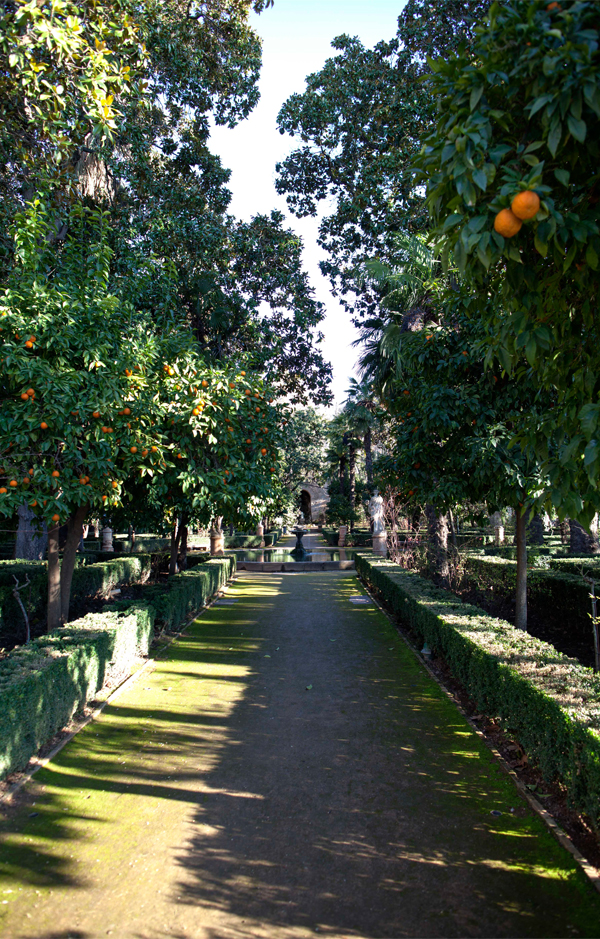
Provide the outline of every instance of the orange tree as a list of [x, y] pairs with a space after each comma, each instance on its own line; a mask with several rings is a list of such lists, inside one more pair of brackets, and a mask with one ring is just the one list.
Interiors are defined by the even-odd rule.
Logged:
[[540, 389], [552, 390], [556, 404], [530, 422], [524, 414], [517, 428], [522, 447], [538, 455], [549, 476], [548, 499], [561, 512], [588, 521], [599, 506], [600, 446], [598, 431], [600, 416], [600, 337], [597, 318], [600, 245], [599, 175], [600, 171], [600, 85], [599, 54], [600, 10], [595, 2], [548, 3], [537, 0], [511, 0], [492, 4], [487, 22], [476, 29], [473, 42], [456, 56], [432, 61], [429, 85], [438, 102], [440, 116], [436, 130], [427, 140], [417, 164], [420, 178], [427, 182], [427, 201], [434, 224], [433, 234], [447, 258], [452, 254], [465, 278], [477, 288], [470, 309], [487, 323], [488, 363], [495, 357], [507, 372], [515, 371], [519, 379], [531, 370]]
[[[490, 512], [509, 506], [514, 507], [516, 518], [517, 571], [516, 626], [525, 629], [527, 620], [526, 572], [527, 564], [525, 529], [527, 516], [546, 484], [538, 463], [512, 442], [513, 430], [523, 411], [535, 416], [539, 397], [533, 377], [519, 383], [505, 374], [485, 368], [481, 351], [482, 326], [477, 327], [465, 314], [461, 297], [457, 292], [438, 313], [442, 325], [428, 325], [414, 332], [387, 335], [384, 345], [393, 361], [392, 375], [382, 390], [387, 412], [387, 455], [378, 458], [375, 479], [383, 490], [388, 485], [399, 490], [407, 506], [427, 505], [435, 509], [436, 517], [462, 503], [486, 503]], [[441, 575], [447, 574], [443, 557]]]
[[159, 472], [152, 466], [142, 468], [141, 473], [152, 480], [145, 493], [140, 492], [141, 481], [132, 479], [126, 488], [132, 507], [155, 518], [159, 525], [171, 528], [171, 574], [176, 572], [178, 554], [185, 556], [188, 525], [194, 521], [220, 529], [222, 518], [232, 522], [261, 517], [279, 497], [279, 471], [283, 408], [275, 407], [269, 391], [260, 377], [241, 368], [207, 365], [194, 351], [194, 343], [189, 332], [174, 331], [171, 341], [170, 358], [163, 363], [155, 398], [161, 409], [156, 431], [164, 442]]
[[[17, 220], [16, 253], [20, 263], [0, 299], [0, 355], [4, 366], [0, 386], [0, 514], [10, 517], [25, 501], [41, 524], [48, 525], [48, 628], [53, 629], [68, 619], [71, 580], [83, 522], [88, 514], [120, 505], [124, 485], [134, 477], [151, 485], [160, 496], [164, 479], [195, 507], [216, 513], [221, 507], [231, 508], [256, 491], [268, 493], [267, 482], [276, 472], [274, 412], [257, 382], [246, 382], [204, 365], [190, 333], [165, 314], [160, 323], [137, 312], [108, 291], [110, 253], [103, 239], [103, 214], [78, 207], [72, 208], [70, 234], [59, 254], [49, 242], [49, 224], [42, 204], [36, 203]], [[59, 559], [59, 528], [66, 524], [66, 542], [61, 566]]]

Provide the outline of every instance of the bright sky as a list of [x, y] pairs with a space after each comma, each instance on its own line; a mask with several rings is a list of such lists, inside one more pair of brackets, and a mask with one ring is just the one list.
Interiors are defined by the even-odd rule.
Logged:
[[326, 306], [327, 316], [321, 327], [325, 337], [323, 345], [324, 355], [333, 365], [333, 390], [337, 405], [344, 400], [349, 378], [352, 374], [357, 352], [350, 344], [357, 335], [347, 315], [331, 295], [328, 281], [319, 274], [318, 262], [323, 255], [316, 243], [318, 219], [296, 219], [287, 213], [285, 199], [274, 191], [275, 164], [299, 144], [296, 140], [280, 135], [276, 128], [276, 118], [281, 106], [291, 93], [304, 91], [306, 75], [318, 70], [335, 51], [329, 46], [333, 38], [344, 33], [359, 37], [366, 46], [372, 46], [380, 40], [388, 40], [395, 36], [398, 16], [405, 0], [275, 0], [275, 5], [259, 16], [253, 15], [253, 24], [263, 40], [263, 66], [260, 83], [261, 100], [249, 118], [233, 130], [214, 127], [211, 139], [211, 149], [220, 155], [224, 165], [232, 170], [230, 185], [233, 195], [231, 210], [237, 217], [247, 220], [255, 214], [278, 208], [288, 217], [288, 223], [304, 241], [304, 261], [317, 296]]

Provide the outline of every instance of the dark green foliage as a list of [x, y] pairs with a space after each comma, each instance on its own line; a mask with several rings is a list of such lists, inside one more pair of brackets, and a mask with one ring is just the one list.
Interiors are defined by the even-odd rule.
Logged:
[[453, 594], [435, 587], [414, 573], [403, 571], [391, 562], [358, 555], [356, 561], [359, 575], [378, 592], [398, 617], [436, 652], [444, 656], [453, 674], [463, 685], [481, 710], [490, 715], [500, 717], [508, 731], [515, 735], [531, 759], [538, 763], [545, 779], [558, 779], [567, 787], [571, 803], [590, 817], [596, 826], [600, 825], [600, 678], [547, 643], [538, 640], [475, 607], [461, 603]]
[[[372, 537], [371, 532], [359, 531], [355, 530], [352, 532], [348, 532], [346, 539], [346, 546], [361, 546], [359, 547], [371, 546], [372, 542]], [[335, 529], [323, 529], [322, 533], [329, 546], [338, 546], [339, 531]]]
[[[546, 618], [549, 624], [561, 619], [566, 637], [578, 632], [582, 637], [588, 637], [591, 647], [592, 633], [590, 620], [591, 606], [589, 597], [590, 589], [588, 584], [574, 572], [578, 569], [573, 567], [562, 572], [558, 570], [533, 569], [528, 571], [527, 593], [529, 609], [541, 619]], [[467, 557], [464, 563], [464, 578], [466, 582], [480, 590], [492, 589], [494, 597], [511, 598], [515, 596], [517, 567], [516, 562], [502, 558], [484, 557]], [[596, 566], [595, 575], [600, 581], [600, 567]], [[580, 568], [583, 561], [579, 560]]]
[[155, 553], [161, 551], [168, 551], [170, 548], [170, 538], [166, 537], [162, 537], [152, 534], [137, 535], [134, 542], [127, 538], [122, 539], [118, 538], [113, 538], [113, 543], [116, 553], [122, 554]]
[[[235, 534], [232, 536], [225, 536], [225, 547], [229, 549], [242, 548], [261, 548], [261, 539], [258, 535], [248, 534]], [[270, 546], [274, 544], [273, 538], [273, 534], [265, 534], [263, 539], [265, 546]]]
[[550, 559], [549, 564], [550, 569], [572, 574], [579, 574], [583, 573], [587, 576], [596, 576], [600, 581], [600, 557], [576, 557], [554, 558]]
[[101, 613], [90, 614], [61, 629], [17, 649], [0, 661], [0, 778], [23, 768], [38, 748], [65, 725], [76, 711], [92, 700], [108, 679], [114, 682], [122, 681], [131, 671], [137, 657], [148, 655], [156, 620], [172, 631], [182, 625], [190, 614], [199, 610], [235, 572], [235, 557], [228, 556], [209, 560], [196, 569], [171, 578], [166, 586], [148, 588], [144, 601], [123, 601], [112, 604]]
[[202, 608], [206, 603], [234, 573], [236, 569], [236, 559], [234, 555], [228, 555], [221, 558], [213, 558], [189, 571], [185, 571], [170, 578], [165, 586], [149, 587], [144, 596], [156, 612], [156, 620], [168, 631], [175, 631], [183, 625], [190, 615]]
[[68, 722], [72, 715], [89, 701], [109, 678], [119, 680], [128, 673], [138, 652], [147, 653], [152, 627], [151, 617], [139, 610], [139, 619], [135, 610], [124, 617], [117, 613], [90, 614], [71, 626], [36, 640], [12, 653], [0, 663], [0, 776], [23, 768], [39, 747]]
[[[71, 591], [71, 602], [73, 610], [90, 598], [97, 596], [107, 596], [110, 590], [123, 584], [143, 582], [149, 577], [152, 557], [148, 554], [123, 557], [111, 556], [111, 560], [93, 564], [82, 564], [74, 570]], [[35, 574], [29, 573], [30, 584], [22, 593], [22, 599], [30, 618], [42, 619], [44, 615], [47, 590], [46, 562], [22, 562], [9, 567], [3, 566], [0, 570], [0, 641], [14, 643], [15, 637], [21, 638], [24, 628], [23, 617], [16, 600], [12, 593], [12, 585], [6, 579], [19, 569], [23, 572], [27, 569], [40, 572]], [[24, 577], [19, 578], [23, 583]]]

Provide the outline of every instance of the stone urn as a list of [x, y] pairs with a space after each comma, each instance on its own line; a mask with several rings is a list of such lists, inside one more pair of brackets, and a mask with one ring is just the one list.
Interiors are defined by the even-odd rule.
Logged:
[[113, 537], [113, 530], [107, 526], [102, 529], [102, 552], [114, 552]]

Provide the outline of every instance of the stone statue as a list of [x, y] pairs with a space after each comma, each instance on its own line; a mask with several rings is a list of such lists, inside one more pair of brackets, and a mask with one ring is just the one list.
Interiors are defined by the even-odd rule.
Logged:
[[378, 490], [376, 489], [369, 503], [369, 510], [373, 523], [373, 535], [379, 535], [385, 532], [384, 512], [383, 505], [383, 499], [379, 494]]

